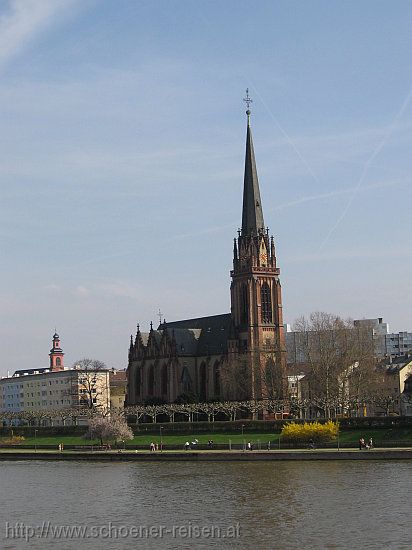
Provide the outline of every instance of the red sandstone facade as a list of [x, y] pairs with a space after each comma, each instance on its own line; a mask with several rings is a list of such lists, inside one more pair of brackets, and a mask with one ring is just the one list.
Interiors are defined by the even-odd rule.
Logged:
[[242, 228], [234, 242], [231, 293], [231, 313], [227, 314], [163, 323], [155, 330], [152, 325], [149, 333], [142, 333], [139, 327], [135, 338], [131, 338], [127, 376], [128, 381], [126, 405], [155, 402], [173, 402], [183, 398], [192, 397], [203, 401], [223, 399], [244, 399], [283, 398], [286, 386], [286, 350], [282, 311], [281, 287], [273, 237], [269, 237], [269, 230], [265, 228], [250, 123], [250, 111], [248, 110], [245, 166], [243, 196]]

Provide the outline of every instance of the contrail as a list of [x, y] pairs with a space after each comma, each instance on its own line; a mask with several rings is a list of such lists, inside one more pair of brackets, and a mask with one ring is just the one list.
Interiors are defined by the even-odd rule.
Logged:
[[255, 86], [251, 82], [251, 86], [255, 93], [269, 114], [281, 133], [292, 148], [295, 152], [298, 157], [304, 165], [309, 173], [317, 184], [321, 185], [320, 181], [313, 171], [311, 167], [296, 146], [293, 140], [279, 122], [274, 114], [262, 97], [259, 93]]
[[[276, 206], [267, 210], [267, 212], [271, 212], [281, 210], [288, 207], [323, 199], [333, 198], [337, 196], [348, 194], [356, 189], [353, 187], [351, 188], [341, 189], [327, 192], [319, 194], [300, 197]], [[397, 185], [398, 181], [390, 181], [388, 182], [382, 182], [368, 185], [363, 187], [363, 190], [370, 189], [375, 189], [388, 187], [392, 187]]]
[[343, 220], [357, 195], [364, 181], [368, 171], [374, 160], [379, 154], [393, 133], [398, 122], [404, 113], [412, 98], [412, 87], [402, 104], [401, 107], [395, 116], [391, 124], [388, 126], [383, 138], [374, 150], [366, 162], [361, 173], [361, 175], [354, 189], [353, 193], [345, 207], [342, 213], [319, 246], [319, 251], [321, 251], [331, 236]]
[[[348, 194], [352, 192], [355, 188], [347, 188], [345, 189], [340, 189], [319, 194], [298, 197], [298, 198], [279, 204], [274, 207], [265, 210], [266, 213], [280, 211], [283, 209], [318, 200], [333, 198], [337, 196]], [[171, 236], [163, 241], [165, 242], [170, 242], [183, 239], [196, 237], [219, 232], [225, 229], [236, 227], [237, 220], [234, 219], [232, 222], [222, 225], [209, 227], [195, 233], [191, 232], [192, 233], [179, 234]], [[368, 185], [363, 187], [363, 190], [388, 187], [392, 187], [398, 183], [398, 181], [391, 181], [389, 182], [380, 182]]]

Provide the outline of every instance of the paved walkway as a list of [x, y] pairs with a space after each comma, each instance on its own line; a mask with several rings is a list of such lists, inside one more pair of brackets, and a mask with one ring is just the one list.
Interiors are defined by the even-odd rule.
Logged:
[[121, 450], [101, 451], [83, 450], [79, 451], [71, 450], [60, 452], [56, 450], [12, 449], [0, 449], [0, 460], [89, 460], [112, 461], [259, 461], [290, 460], [389, 460], [412, 459], [412, 447], [390, 448], [366, 450], [350, 449], [339, 450], [335, 449], [295, 450], [256, 450], [252, 451], [226, 450], [170, 451], [165, 450], [153, 452], [138, 450]]

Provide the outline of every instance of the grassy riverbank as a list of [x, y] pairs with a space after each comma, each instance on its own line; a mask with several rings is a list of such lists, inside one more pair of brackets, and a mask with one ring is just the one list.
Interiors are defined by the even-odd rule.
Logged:
[[[200, 445], [206, 445], [210, 439], [217, 445], [229, 445], [229, 440], [233, 444], [241, 444], [249, 441], [256, 446], [260, 443], [265, 446], [269, 440], [275, 446], [282, 445], [282, 439], [279, 433], [247, 433], [243, 435], [237, 431], [225, 433], [194, 433], [183, 435], [162, 435], [163, 446], [183, 446], [186, 441], [190, 442], [197, 439]], [[387, 429], [383, 428], [360, 430], [350, 430], [340, 431], [339, 440], [341, 444], [356, 445], [360, 437], [367, 439], [372, 437], [376, 446], [382, 445], [388, 446], [393, 442], [397, 444], [412, 442], [412, 427]], [[99, 445], [99, 440], [89, 441], [78, 435], [42, 436], [38, 433], [37, 437], [27, 437], [21, 442], [21, 446], [48, 445], [56, 445], [60, 444], [81, 446], [88, 445]], [[149, 446], [152, 441], [156, 443], [160, 443], [160, 431], [158, 435], [148, 434], [140, 434], [135, 436], [133, 440], [127, 441], [126, 445], [130, 447], [139, 446]], [[0, 445], [10, 439], [9, 436], [2, 436], [0, 440]]]

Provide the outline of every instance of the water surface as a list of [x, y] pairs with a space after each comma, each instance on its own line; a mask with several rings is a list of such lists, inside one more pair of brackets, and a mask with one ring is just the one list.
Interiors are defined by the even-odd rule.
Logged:
[[[142, 463], [26, 462], [0, 462], [0, 548], [5, 550], [25, 548], [46, 550], [54, 548], [73, 549], [186, 548], [340, 549], [353, 548], [404, 549], [412, 547], [412, 461], [362, 461], [235, 463]], [[82, 534], [58, 532], [62, 528], [79, 526], [87, 530]], [[33, 530], [24, 532], [22, 525]]]

